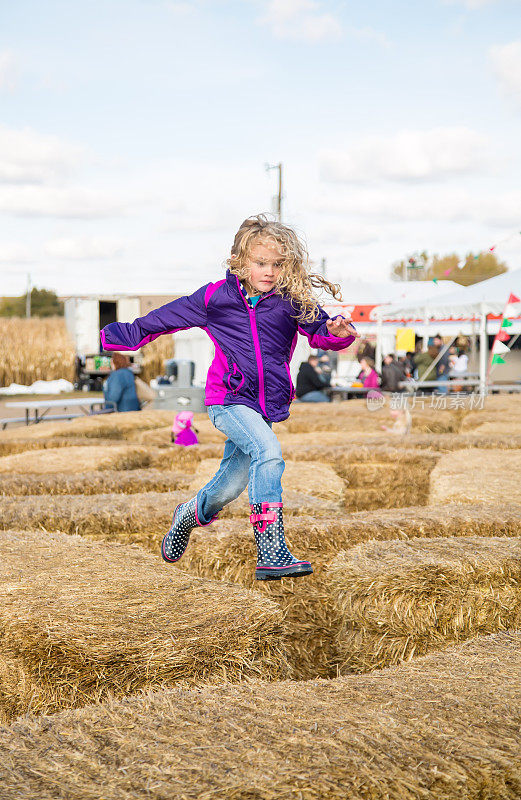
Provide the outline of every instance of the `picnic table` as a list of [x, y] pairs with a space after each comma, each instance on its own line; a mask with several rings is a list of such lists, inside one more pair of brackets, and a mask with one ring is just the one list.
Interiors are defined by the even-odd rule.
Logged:
[[[25, 418], [7, 418], [0, 420], [1, 425], [3, 430], [11, 422], [25, 422], [26, 425], [39, 423], [43, 421], [48, 421], [64, 419], [71, 419], [79, 416], [103, 413], [113, 413], [116, 409], [115, 404], [107, 401], [102, 397], [97, 398], [49, 400], [30, 400], [5, 402], [6, 407], [25, 409]], [[47, 414], [53, 409], [61, 409], [65, 410], [71, 408], [78, 410], [62, 414]], [[94, 411], [95, 405], [100, 407], [98, 411]]]
[[364, 387], [344, 386], [330, 386], [321, 390], [329, 396], [330, 402], [336, 399], [347, 400], [351, 397], [356, 397], [365, 396], [370, 391], [376, 391], [373, 389]]

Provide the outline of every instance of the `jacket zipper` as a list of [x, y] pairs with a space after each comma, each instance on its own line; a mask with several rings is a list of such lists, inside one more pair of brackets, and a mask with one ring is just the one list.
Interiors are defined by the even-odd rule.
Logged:
[[264, 378], [264, 372], [260, 344], [256, 322], [255, 311], [248, 306], [248, 310], [257, 364], [259, 383], [259, 403], [265, 417], [266, 416]]
[[[237, 288], [243, 300], [249, 315], [250, 324], [254, 346], [255, 354], [256, 358], [259, 383], [259, 403], [265, 417], [267, 416], [265, 402], [264, 371], [261, 350], [256, 321], [255, 309], [251, 308], [240, 288], [238, 276], [236, 276]], [[261, 302], [264, 297], [261, 297], [257, 302], [257, 304]], [[264, 296], [266, 297], [273, 293], [272, 292]]]
[[289, 364], [288, 362], [284, 362], [284, 365], [286, 369], [290, 386], [289, 401], [290, 405], [293, 400], [294, 396], [294, 387], [293, 382], [291, 376]]

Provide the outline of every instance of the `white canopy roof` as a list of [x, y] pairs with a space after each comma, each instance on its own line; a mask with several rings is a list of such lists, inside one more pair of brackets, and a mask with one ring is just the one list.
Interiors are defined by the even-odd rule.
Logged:
[[[449, 292], [440, 292], [438, 297], [430, 292], [408, 303], [395, 302], [377, 309], [375, 315], [389, 321], [423, 319], [427, 316], [431, 319], [458, 319], [476, 316], [481, 313], [501, 315], [511, 293], [521, 298], [521, 269], [513, 270], [473, 285], [466, 287], [459, 286], [456, 290]], [[443, 286], [441, 282], [437, 284], [429, 282], [431, 286], [435, 286], [439, 289]]]
[[[341, 283], [341, 289], [344, 300], [342, 302], [346, 305], [376, 305], [394, 303], [406, 304], [420, 298], [433, 297], [440, 293], [441, 283], [437, 285], [432, 282], [413, 282], [391, 281], [370, 282], [344, 279]], [[452, 281], [443, 281], [444, 288], [448, 290], [457, 288], [458, 284]], [[336, 301], [321, 303], [326, 306], [337, 305]]]

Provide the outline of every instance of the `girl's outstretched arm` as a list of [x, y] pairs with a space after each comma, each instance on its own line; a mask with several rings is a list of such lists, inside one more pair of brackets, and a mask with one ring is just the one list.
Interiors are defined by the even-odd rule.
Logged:
[[136, 350], [163, 334], [170, 333], [195, 327], [205, 327], [207, 320], [207, 314], [205, 298], [206, 292], [211, 284], [207, 284], [189, 296], [180, 297], [153, 311], [131, 323], [114, 322], [103, 328], [101, 332], [101, 343], [104, 350], [115, 350], [119, 351]]
[[298, 326], [298, 331], [309, 339], [310, 346], [314, 348], [318, 348], [326, 350], [341, 350], [351, 345], [359, 335], [354, 327], [349, 321], [344, 319], [341, 315], [337, 315], [333, 320], [329, 317], [325, 310], [319, 306], [319, 316], [312, 322], [300, 322]]

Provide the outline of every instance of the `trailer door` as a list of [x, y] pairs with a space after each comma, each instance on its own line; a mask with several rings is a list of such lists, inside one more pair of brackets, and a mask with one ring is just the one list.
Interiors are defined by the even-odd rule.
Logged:
[[137, 297], [128, 297], [126, 298], [120, 298], [117, 303], [117, 322], [132, 322], [140, 316], [140, 299]]
[[99, 307], [97, 299], [87, 299], [79, 298], [76, 302], [75, 310], [74, 331], [74, 337], [77, 352], [81, 354], [90, 354], [99, 352]]

